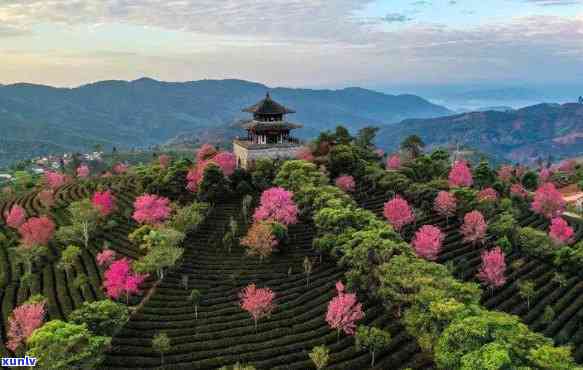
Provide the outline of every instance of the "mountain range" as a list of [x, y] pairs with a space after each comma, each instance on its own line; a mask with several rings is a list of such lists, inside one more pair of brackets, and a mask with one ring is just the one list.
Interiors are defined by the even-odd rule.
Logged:
[[497, 111], [473, 112], [429, 119], [408, 119], [394, 126], [382, 128], [378, 134], [377, 139], [379, 146], [394, 150], [405, 137], [412, 134], [419, 135], [428, 146], [445, 146], [456, 142], [462, 145], [477, 149], [490, 155], [499, 160], [527, 163], [541, 158], [546, 159], [549, 155], [556, 159], [583, 154], [583, 105], [574, 103], [565, 104], [540, 104], [510, 111]]
[[69, 151], [85, 151], [99, 144], [107, 149], [115, 146], [119, 148], [145, 147], [174, 140], [183, 141], [237, 135], [240, 131], [233, 126], [239, 120], [249, 116], [240, 110], [257, 102], [269, 91], [274, 99], [298, 112], [288, 118], [305, 126], [297, 134], [305, 138], [316, 135], [320, 131], [342, 124], [353, 130], [370, 125], [393, 124], [407, 118], [427, 118], [452, 114], [447, 108], [433, 104], [415, 95], [390, 95], [360, 88], [347, 88], [339, 90], [320, 90], [281, 88], [269, 88], [262, 84], [239, 80], [204, 80], [188, 82], [165, 82], [143, 78], [133, 81], [102, 81], [74, 88], [60, 88], [22, 83], [10, 85], [0, 85], [0, 166], [21, 159], [39, 155]]

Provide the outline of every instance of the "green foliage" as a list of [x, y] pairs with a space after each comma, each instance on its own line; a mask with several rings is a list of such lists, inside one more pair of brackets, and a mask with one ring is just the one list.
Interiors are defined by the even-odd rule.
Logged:
[[356, 333], [356, 346], [359, 350], [362, 347], [368, 348], [371, 354], [371, 367], [374, 367], [375, 359], [375, 353], [380, 350], [389, 345], [391, 341], [391, 336], [389, 332], [383, 330], [376, 327], [358, 326]]
[[129, 320], [129, 310], [125, 305], [109, 300], [100, 300], [102, 301], [84, 302], [82, 306], [69, 314], [68, 318], [69, 322], [76, 324], [85, 324], [90, 331], [96, 335], [106, 336], [111, 337]]
[[342, 174], [352, 174], [350, 175], [358, 174], [364, 171], [364, 168], [359, 168], [359, 158], [351, 145], [337, 145], [331, 148], [328, 169], [332, 178], [336, 178]]
[[277, 175], [274, 181], [275, 185], [283, 187], [295, 193], [301, 191], [304, 186], [308, 186], [310, 185], [316, 187], [323, 186], [328, 184], [328, 178], [323, 174], [319, 170], [315, 164], [301, 160], [291, 160], [284, 163]]
[[58, 267], [62, 269], [66, 272], [67, 278], [70, 274], [70, 272], [81, 253], [82, 252], [80, 247], [73, 245], [69, 245], [66, 249], [62, 251], [60, 261]]
[[473, 172], [474, 185], [480, 189], [488, 187], [493, 185], [496, 180], [496, 172], [490, 168], [488, 161], [483, 158]]
[[457, 213], [463, 217], [463, 215], [476, 209], [478, 205], [477, 195], [477, 191], [473, 189], [464, 187], [462, 188], [456, 188], [450, 191], [455, 197], [457, 201]]
[[[551, 369], [571, 369], [575, 367], [568, 348], [553, 348], [551, 340], [546, 338], [540, 334], [533, 332], [515, 316], [499, 312], [482, 310], [478, 315], [470, 316], [454, 322], [446, 328], [438, 342], [435, 358], [437, 366], [441, 369], [455, 370], [460, 369], [508, 369], [525, 367]], [[557, 354], [556, 358], [552, 356], [553, 366], [547, 367], [551, 358], [548, 353]]]
[[207, 165], [204, 171], [203, 179], [199, 186], [198, 195], [199, 199], [206, 202], [215, 203], [219, 199], [230, 193], [229, 192], [229, 185], [221, 170], [218, 166], [211, 162], [209, 165]]
[[325, 368], [328, 364], [330, 355], [330, 350], [324, 345], [319, 346], [315, 346], [309, 354], [310, 358], [318, 370]]
[[255, 367], [237, 362], [235, 365], [229, 366], [224, 366], [219, 369], [220, 370], [255, 370]]
[[548, 253], [552, 252], [553, 247], [552, 242], [549, 236], [544, 232], [540, 230], [534, 228], [528, 227], [518, 228], [518, 232], [516, 237], [517, 243], [519, 247], [523, 252], [532, 256], [542, 256]]
[[[437, 179], [446, 177], [449, 169], [449, 164], [447, 160], [435, 159], [430, 155], [421, 155], [406, 164], [407, 171], [407, 175], [413, 182], [428, 182]], [[436, 158], [440, 158], [439, 154]]]
[[178, 208], [169, 223], [170, 227], [182, 233], [187, 233], [195, 231], [204, 220], [210, 209], [209, 205], [205, 203], [194, 202], [184, 207]]
[[535, 285], [532, 281], [528, 280], [522, 280], [518, 282], [519, 294], [520, 297], [526, 300], [528, 308], [530, 308], [530, 300], [534, 297], [536, 293], [535, 289]]
[[251, 172], [251, 176], [252, 182], [258, 190], [262, 191], [267, 189], [271, 187], [276, 176], [281, 166], [281, 163], [267, 158], [261, 158], [256, 161], [254, 166]]
[[89, 240], [97, 229], [98, 222], [100, 218], [100, 213], [98, 209], [93, 206], [92, 202], [88, 199], [83, 200], [71, 203], [67, 208], [71, 216], [70, 218], [71, 222], [70, 225], [60, 227], [56, 233], [56, 238], [62, 242], [67, 243], [82, 243], [86, 249], [89, 245]]
[[163, 279], [165, 270], [166, 269], [175, 265], [182, 256], [184, 249], [179, 246], [185, 238], [185, 234], [181, 232], [168, 227], [150, 229], [147, 234], [140, 233], [142, 240], [141, 248], [148, 252], [138, 260], [133, 262], [133, 266], [136, 271], [142, 273], [146, 273], [157, 272], [160, 279]]
[[533, 191], [538, 187], [538, 181], [539, 183], [538, 174], [532, 170], [528, 170], [523, 176], [522, 181], [523, 186], [528, 190]]
[[401, 173], [393, 171], [388, 171], [390, 172], [385, 172], [378, 182], [377, 186], [381, 189], [387, 191], [391, 191], [395, 193], [402, 193], [409, 188], [412, 182], [408, 177]]
[[155, 335], [152, 340], [152, 348], [157, 352], [161, 354], [162, 362], [164, 364], [163, 355], [169, 351], [171, 347], [171, 343], [170, 339], [166, 333], [162, 332]]
[[28, 350], [26, 355], [37, 358], [38, 362], [44, 369], [84, 368], [82, 369], [95, 368], [101, 363], [105, 349], [109, 346], [111, 338], [103, 336], [97, 336], [92, 334], [85, 325], [79, 325], [58, 320], [54, 320], [45, 324], [40, 328], [35, 331], [27, 341]]
[[407, 151], [412, 159], [413, 159], [421, 155], [423, 149], [425, 145], [423, 141], [419, 136], [415, 135], [410, 135], [403, 140], [400, 145], [401, 149]]
[[488, 227], [488, 231], [497, 238], [503, 238], [505, 237], [511, 239], [515, 231], [518, 226], [518, 223], [514, 217], [510, 212], [506, 212], [498, 214], [494, 221], [489, 223]]

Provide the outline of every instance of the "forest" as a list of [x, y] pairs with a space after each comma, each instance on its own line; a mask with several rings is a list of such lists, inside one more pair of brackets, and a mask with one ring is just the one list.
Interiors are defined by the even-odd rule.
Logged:
[[354, 137], [342, 126], [323, 133], [300, 149], [296, 158], [285, 160], [260, 159], [248, 170], [237, 168], [234, 154], [205, 143], [191, 157], [162, 154], [145, 164], [130, 165], [122, 161], [99, 173], [83, 162], [65, 172], [48, 171], [29, 189], [4, 188], [0, 208], [0, 351], [3, 357], [35, 356], [41, 369], [84, 368], [273, 369], [577, 369], [583, 361], [583, 220], [579, 207], [566, 202], [561, 189], [583, 189], [583, 166], [572, 160], [535, 167], [507, 164], [493, 168], [486, 160], [470, 161], [439, 148], [428, 152], [419, 136], [408, 136], [395, 153], [386, 153], [374, 146], [376, 129], [362, 128]]

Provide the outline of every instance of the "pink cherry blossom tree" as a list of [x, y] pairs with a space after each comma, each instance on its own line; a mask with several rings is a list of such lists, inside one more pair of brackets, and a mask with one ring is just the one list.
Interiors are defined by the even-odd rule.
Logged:
[[489, 202], [495, 202], [498, 198], [498, 193], [493, 188], [489, 187], [480, 191], [477, 196], [480, 201]]
[[401, 158], [399, 154], [393, 154], [387, 158], [386, 167], [386, 169], [391, 170], [396, 170], [400, 168], [401, 166]]
[[26, 303], [15, 308], [12, 312], [8, 320], [8, 326], [9, 326], [7, 334], [8, 340], [6, 347], [14, 352], [25, 343], [34, 331], [42, 325], [46, 313], [45, 308], [45, 301], [37, 303]]
[[172, 159], [169, 155], [163, 154], [158, 157], [158, 161], [161, 168], [165, 169], [166, 168], [170, 165]]
[[130, 166], [124, 163], [117, 163], [117, 164], [113, 166], [113, 172], [118, 175], [119, 175], [123, 174], [127, 172]]
[[55, 203], [54, 191], [49, 189], [44, 189], [39, 192], [37, 196], [40, 202], [44, 208], [48, 210], [48, 209], [52, 208]]
[[55, 229], [55, 225], [53, 221], [45, 215], [40, 217], [33, 217], [29, 219], [18, 228], [18, 230], [21, 236], [21, 241], [23, 245], [27, 247], [40, 246], [46, 246], [53, 236]]
[[554, 242], [559, 245], [566, 244], [570, 243], [573, 240], [574, 232], [573, 228], [561, 217], [556, 217], [552, 219], [551, 224], [549, 230], [549, 235]]
[[310, 162], [314, 161], [314, 156], [312, 153], [311, 149], [308, 147], [304, 146], [299, 149], [296, 153], [296, 159]]
[[196, 192], [199, 186], [203, 179], [205, 167], [211, 162], [207, 160], [205, 161], [201, 161], [196, 163], [195, 167], [190, 169], [187, 174], [187, 184], [186, 188], [192, 192]]
[[572, 159], [568, 159], [560, 163], [558, 169], [559, 171], [567, 173], [571, 173], [576, 170], [575, 169], [577, 164], [576, 160]]
[[85, 178], [89, 177], [90, 173], [90, 170], [88, 166], [84, 164], [78, 167], [76, 171], [77, 177], [81, 178]]
[[168, 198], [150, 194], [144, 194], [144, 195], [137, 197], [134, 203], [134, 208], [133, 219], [141, 224], [158, 224], [164, 222], [169, 217], [171, 212], [170, 201]]
[[293, 199], [294, 193], [279, 187], [274, 187], [264, 191], [261, 196], [259, 207], [255, 210], [254, 218], [256, 222], [265, 221], [274, 221], [286, 225], [296, 224], [298, 220], [297, 218], [299, 210]]
[[129, 302], [129, 296], [139, 292], [139, 286], [145, 279], [147, 275], [134, 273], [132, 269], [129, 261], [127, 258], [123, 258], [116, 261], [112, 262], [108, 269], [104, 275], [104, 286], [107, 296], [113, 299], [118, 299], [123, 293], [126, 297], [126, 302]]
[[514, 167], [510, 165], [505, 165], [501, 166], [497, 173], [498, 177], [500, 181], [508, 183], [512, 181], [514, 174]]
[[462, 160], [457, 160], [454, 164], [449, 174], [448, 178], [450, 187], [468, 187], [472, 186], [473, 182], [472, 174], [467, 162]]
[[443, 241], [445, 237], [444, 233], [437, 227], [432, 225], [423, 225], [416, 233], [412, 241], [415, 251], [418, 256], [432, 261], [437, 259], [437, 257], [441, 249]]
[[115, 199], [110, 190], [106, 191], [96, 192], [93, 194], [92, 201], [93, 206], [98, 210], [103, 217], [110, 215], [113, 211], [115, 207]]
[[5, 216], [6, 224], [10, 227], [17, 230], [20, 226], [26, 222], [26, 212], [24, 208], [17, 204], [14, 204], [10, 210]]
[[98, 265], [99, 266], [108, 267], [115, 260], [116, 256], [116, 252], [110, 249], [104, 249], [96, 255], [96, 261]]
[[196, 162], [199, 163], [203, 161], [209, 160], [217, 154], [217, 151], [215, 147], [210, 144], [203, 144], [196, 153]]
[[481, 267], [478, 273], [478, 278], [491, 289], [504, 285], [506, 281], [505, 272], [506, 268], [505, 257], [500, 247], [495, 247], [493, 250], [482, 252], [481, 257], [482, 262]]
[[343, 175], [338, 177], [335, 181], [335, 185], [341, 189], [346, 192], [354, 192], [356, 187], [354, 177], [349, 175]]
[[341, 281], [336, 282], [336, 290], [338, 295], [329, 302], [325, 318], [331, 329], [337, 330], [337, 338], [339, 338], [340, 332], [343, 331], [348, 335], [354, 335], [356, 326], [356, 322], [364, 318], [364, 313], [362, 309], [362, 304], [358, 302], [356, 294], [352, 293], [346, 293], [345, 288]]
[[473, 211], [468, 213], [464, 217], [464, 222], [461, 227], [460, 231], [464, 237], [463, 240], [467, 242], [475, 243], [481, 241], [485, 238], [487, 229], [487, 224], [481, 212], [477, 211]]
[[230, 176], [233, 174], [236, 167], [236, 157], [233, 153], [229, 152], [221, 151], [212, 158], [212, 160], [222, 171], [224, 176]]
[[275, 294], [270, 288], [257, 288], [255, 284], [253, 283], [243, 289], [239, 294], [241, 308], [249, 313], [254, 321], [255, 331], [257, 331], [257, 325], [259, 320], [265, 317], [269, 317], [276, 307], [274, 302]]
[[415, 220], [415, 216], [412, 209], [406, 200], [399, 196], [397, 196], [384, 204], [384, 216], [393, 227], [396, 231], [400, 231], [402, 227], [413, 222]]
[[547, 182], [551, 179], [552, 173], [549, 168], [545, 167], [544, 167], [540, 170], [539, 175], [539, 183], [542, 184]]
[[446, 191], [440, 191], [436, 197], [434, 201], [434, 205], [433, 209], [440, 215], [446, 218], [446, 222], [448, 222], [448, 218], [454, 216], [457, 206], [457, 201], [454, 195]]
[[68, 182], [68, 180], [67, 176], [61, 173], [52, 171], [47, 171], [44, 175], [44, 181], [47, 187], [52, 190], [55, 190], [62, 186], [66, 183]]
[[554, 184], [550, 183], [544, 183], [536, 190], [531, 207], [534, 212], [550, 219], [560, 216], [564, 212], [566, 203], [561, 193], [556, 188]]
[[527, 190], [523, 187], [523, 185], [519, 183], [516, 183], [511, 185], [510, 190], [510, 194], [518, 198], [526, 198], [528, 194]]

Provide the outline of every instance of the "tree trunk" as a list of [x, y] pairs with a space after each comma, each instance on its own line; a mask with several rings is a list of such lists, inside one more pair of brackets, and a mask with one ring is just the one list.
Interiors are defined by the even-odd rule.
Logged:
[[255, 333], [257, 333], [257, 325], [258, 327], [257, 323], [258, 324], [256, 319], [254, 319], [255, 329]]
[[198, 320], [198, 305], [195, 305], [195, 320]]
[[165, 353], [161, 352], [161, 364], [163, 367], [164, 363], [164, 354]]
[[371, 352], [371, 358], [372, 356], [371, 363], [371, 367], [374, 367], [375, 359], [375, 351], [374, 348]]

